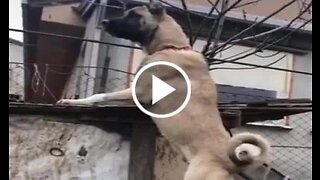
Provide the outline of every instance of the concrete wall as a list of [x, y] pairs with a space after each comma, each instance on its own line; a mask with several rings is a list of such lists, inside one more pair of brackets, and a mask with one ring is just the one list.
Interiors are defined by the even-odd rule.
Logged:
[[[130, 144], [128, 140], [123, 139], [120, 134], [107, 132], [99, 127], [87, 125], [61, 123], [57, 122], [52, 122], [50, 118], [38, 116], [15, 116], [9, 115], [9, 179], [19, 180], [22, 179], [92, 179], [103, 180], [128, 180], [128, 171]], [[56, 155], [61, 155], [60, 150], [63, 152], [63, 156], [53, 156], [50, 152]], [[53, 147], [59, 149], [54, 151]]]

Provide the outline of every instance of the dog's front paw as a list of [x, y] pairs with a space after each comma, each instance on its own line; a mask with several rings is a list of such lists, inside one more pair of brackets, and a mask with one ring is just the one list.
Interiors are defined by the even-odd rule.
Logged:
[[72, 104], [72, 100], [70, 99], [60, 99], [58, 102], [57, 100], [57, 104], [63, 104], [67, 105]]

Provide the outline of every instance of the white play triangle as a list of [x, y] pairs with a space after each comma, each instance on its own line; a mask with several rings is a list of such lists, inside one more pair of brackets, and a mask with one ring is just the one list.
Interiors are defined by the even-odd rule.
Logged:
[[154, 104], [163, 98], [175, 91], [176, 89], [164, 82], [158, 78], [156, 76], [152, 75], [152, 105]]

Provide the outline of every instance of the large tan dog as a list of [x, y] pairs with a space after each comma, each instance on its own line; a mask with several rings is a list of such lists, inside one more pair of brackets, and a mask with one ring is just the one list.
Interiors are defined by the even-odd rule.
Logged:
[[[142, 62], [141, 67], [152, 62], [163, 60], [174, 63], [182, 68], [187, 74], [191, 82], [192, 90], [191, 98], [187, 106], [178, 114], [172, 117], [163, 119], [152, 118], [161, 132], [171, 143], [175, 147], [182, 153], [190, 164], [183, 180], [232, 180], [232, 174], [240, 172], [249, 168], [253, 168], [263, 164], [266, 160], [269, 150], [269, 144], [265, 139], [258, 135], [247, 133], [238, 134], [231, 138], [223, 125], [217, 106], [217, 93], [215, 84], [209, 74], [206, 63], [202, 55], [188, 48], [189, 46], [188, 40], [182, 29], [173, 18], [169, 16], [160, 4], [150, 4], [150, 5], [136, 7], [126, 11], [123, 17], [104, 21], [105, 30], [114, 36], [131, 40], [140, 44], [148, 56]], [[132, 100], [131, 88], [122, 91], [111, 93], [96, 94], [90, 97], [83, 99], [62, 99], [57, 103], [66, 104], [84, 104], [88, 105], [103, 102]], [[150, 93], [145, 93], [150, 89], [152, 85], [150, 81], [137, 83], [137, 95], [143, 103], [150, 104], [152, 98]], [[149, 73], [155, 75], [161, 79], [165, 79], [167, 83], [172, 82], [176, 84], [184, 82], [183, 78], [179, 77], [173, 72], [161, 69]], [[176, 99], [168, 100], [168, 103], [156, 103], [151, 107], [155, 110], [165, 110], [172, 107], [170, 101], [176, 101]]]

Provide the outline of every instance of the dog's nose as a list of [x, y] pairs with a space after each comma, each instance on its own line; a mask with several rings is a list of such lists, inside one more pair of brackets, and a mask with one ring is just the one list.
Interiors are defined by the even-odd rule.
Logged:
[[109, 24], [111, 22], [107, 19], [103, 20], [102, 20], [101, 24], [106, 28]]

